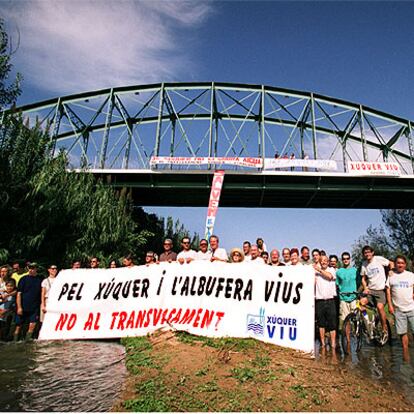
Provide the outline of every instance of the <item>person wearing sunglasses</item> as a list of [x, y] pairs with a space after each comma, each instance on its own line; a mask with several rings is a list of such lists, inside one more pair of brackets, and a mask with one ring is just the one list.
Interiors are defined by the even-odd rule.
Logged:
[[96, 257], [92, 257], [90, 261], [90, 268], [93, 269], [98, 269], [100, 264], [100, 260]]
[[208, 245], [208, 241], [205, 239], [201, 239], [199, 245], [199, 251], [198, 251], [196, 256], [196, 260], [206, 260], [210, 261], [210, 260], [212, 256], [212, 252], [209, 250]]
[[45, 314], [47, 311], [47, 301], [49, 294], [49, 292], [55, 280], [58, 273], [58, 269], [56, 265], [52, 264], [48, 267], [48, 277], [44, 279], [43, 280], [41, 286], [41, 297], [40, 322], [43, 322]]
[[339, 316], [340, 324], [342, 324], [349, 313], [356, 308], [356, 294], [352, 293], [357, 291], [358, 287], [357, 278], [358, 280], [357, 270], [351, 263], [351, 255], [347, 252], [343, 252], [341, 256], [343, 267], [336, 270], [336, 284], [338, 288], [340, 302], [339, 307]]
[[157, 263], [157, 259], [154, 252], [153, 251], [149, 251], [146, 253], [145, 260], [145, 265], [149, 265]]
[[195, 251], [191, 249], [191, 242], [189, 237], [183, 237], [181, 241], [182, 250], [177, 256], [177, 260], [180, 264], [189, 263], [194, 260], [196, 259], [196, 253]]
[[162, 262], [175, 262], [177, 259], [177, 254], [172, 250], [173, 246], [173, 242], [170, 238], [166, 238], [163, 243], [164, 252], [160, 255], [159, 261]]

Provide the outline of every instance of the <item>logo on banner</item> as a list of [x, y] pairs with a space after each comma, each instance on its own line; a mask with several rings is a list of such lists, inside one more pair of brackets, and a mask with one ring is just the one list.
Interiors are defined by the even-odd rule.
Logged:
[[260, 308], [259, 313], [259, 315], [248, 314], [247, 317], [247, 331], [249, 331], [253, 333], [257, 336], [263, 336], [264, 334], [265, 322], [265, 310], [264, 308]]

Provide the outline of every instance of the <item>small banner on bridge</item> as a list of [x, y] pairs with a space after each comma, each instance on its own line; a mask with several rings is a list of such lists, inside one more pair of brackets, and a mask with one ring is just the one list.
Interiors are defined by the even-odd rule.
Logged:
[[308, 352], [314, 352], [314, 272], [311, 266], [275, 267], [252, 263], [231, 263], [194, 261], [189, 264], [165, 263], [114, 269], [82, 269], [61, 271], [50, 291], [45, 318], [40, 334], [42, 340], [112, 338], [145, 335], [163, 327], [187, 331], [193, 334], [211, 337], [251, 337], [263, 341]]
[[213, 233], [215, 221], [218, 209], [222, 186], [223, 186], [225, 171], [219, 170], [214, 173], [210, 195], [209, 203], [207, 213], [206, 223], [205, 236], [206, 240], [209, 241], [210, 237]]
[[305, 159], [301, 159], [291, 158], [293, 159], [285, 158], [266, 158], [264, 161], [264, 169], [267, 170], [272, 169], [291, 168], [295, 167], [306, 168], [312, 168], [320, 170], [324, 170], [333, 171], [337, 170], [337, 165], [336, 161], [332, 160], [323, 160]]
[[348, 173], [355, 175], [370, 175], [393, 176], [400, 176], [401, 174], [400, 167], [398, 163], [390, 162], [376, 162], [354, 161], [348, 161]]

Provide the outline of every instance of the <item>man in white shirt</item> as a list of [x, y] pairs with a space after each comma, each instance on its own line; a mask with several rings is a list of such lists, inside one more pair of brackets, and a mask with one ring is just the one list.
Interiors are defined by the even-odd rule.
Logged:
[[265, 263], [264, 259], [260, 256], [260, 252], [258, 246], [254, 244], [255, 245], [252, 245], [250, 250], [251, 258], [250, 262], [265, 264]]
[[210, 247], [212, 252], [212, 256], [210, 260], [213, 262], [216, 261], [228, 262], [228, 258], [227, 253], [225, 249], [219, 247], [219, 239], [216, 235], [212, 235], [211, 237], [210, 235]]
[[290, 264], [290, 248], [286, 247], [282, 249], [282, 254], [283, 260], [286, 266]]
[[196, 259], [196, 253], [195, 251], [191, 249], [191, 243], [189, 237], [183, 237], [181, 241], [182, 249], [183, 249], [177, 256], [177, 260], [180, 264], [189, 263], [194, 260]]
[[211, 257], [212, 257], [212, 253], [208, 248], [208, 241], [205, 239], [201, 239], [199, 245], [199, 250], [196, 255], [196, 260], [206, 260], [210, 261]]
[[329, 267], [329, 258], [325, 255], [320, 257], [320, 263], [314, 263], [313, 266], [315, 270], [315, 307], [317, 324], [319, 328], [321, 347], [325, 347], [325, 331], [328, 331], [330, 336], [332, 352], [335, 352], [336, 346], [336, 335], [337, 315], [335, 299], [336, 293], [336, 282], [335, 284], [336, 274], [335, 269]]
[[243, 249], [244, 257], [245, 257], [244, 261], [250, 261], [251, 259], [250, 251], [251, 247], [251, 243], [248, 241], [244, 241], [243, 245]]
[[406, 270], [407, 262], [404, 256], [400, 255], [396, 257], [395, 266], [396, 268], [389, 279], [390, 291], [390, 295], [392, 300], [391, 307], [389, 304], [389, 309], [390, 313], [394, 314], [396, 331], [398, 335], [400, 335], [403, 351], [403, 357], [405, 361], [409, 361], [409, 350], [408, 329], [414, 334], [414, 274]]
[[363, 261], [361, 269], [362, 283], [364, 291], [368, 296], [361, 299], [361, 305], [365, 305], [369, 302], [376, 307], [379, 313], [383, 330], [383, 335], [381, 339], [383, 343], [387, 342], [389, 333], [388, 332], [386, 321], [385, 305], [389, 296], [386, 292], [388, 285], [387, 278], [384, 267], [394, 268], [393, 262], [381, 256], [375, 256], [373, 248], [370, 246], [363, 246], [362, 253], [365, 260]]

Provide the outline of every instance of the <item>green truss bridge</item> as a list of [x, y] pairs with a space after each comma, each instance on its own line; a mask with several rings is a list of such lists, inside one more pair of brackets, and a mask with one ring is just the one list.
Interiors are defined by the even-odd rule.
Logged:
[[[159, 206], [207, 206], [214, 169], [226, 170], [220, 205], [247, 207], [411, 208], [414, 204], [414, 171], [413, 122], [363, 105], [313, 93], [260, 85], [208, 82], [196, 83], [166, 83], [112, 88], [56, 98], [16, 108], [32, 123], [37, 122], [49, 128], [55, 153], [61, 150], [67, 151], [71, 169], [89, 172], [104, 178], [109, 185], [129, 188], [137, 205]], [[253, 159], [260, 161], [256, 166], [230, 165], [222, 159]], [[377, 173], [386, 166], [398, 169], [398, 174], [391, 176]], [[181, 160], [204, 159], [203, 163], [175, 163], [179, 156]], [[173, 157], [163, 163], [153, 164], [154, 157]], [[291, 162], [279, 168], [275, 159]], [[336, 168], [325, 169], [329, 161]]]

